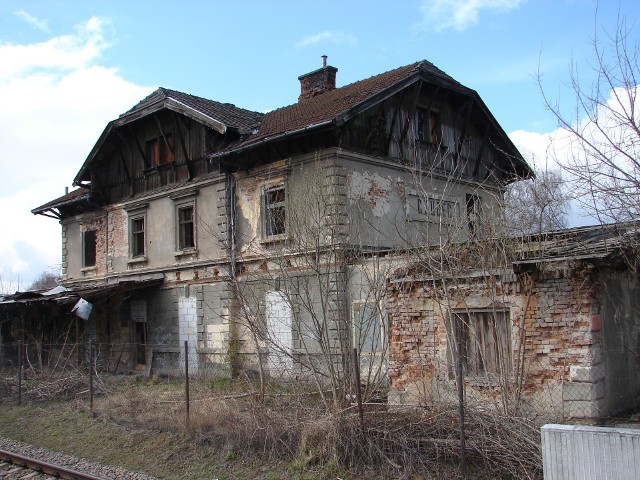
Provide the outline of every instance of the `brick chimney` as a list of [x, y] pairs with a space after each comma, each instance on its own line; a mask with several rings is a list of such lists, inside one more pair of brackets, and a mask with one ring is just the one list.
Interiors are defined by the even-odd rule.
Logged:
[[331, 66], [327, 66], [327, 55], [322, 55], [322, 68], [300, 76], [298, 78], [300, 82], [301, 90], [298, 100], [301, 100], [313, 97], [332, 90], [336, 88], [336, 73], [338, 69]]

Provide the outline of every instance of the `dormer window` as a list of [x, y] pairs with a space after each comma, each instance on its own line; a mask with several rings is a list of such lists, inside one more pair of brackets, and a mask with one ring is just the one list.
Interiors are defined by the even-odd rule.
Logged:
[[415, 114], [415, 124], [414, 122], [416, 138], [421, 141], [436, 144], [440, 142], [439, 127], [440, 129], [439, 120], [439, 114], [435, 111], [431, 111], [421, 108], [417, 108]]

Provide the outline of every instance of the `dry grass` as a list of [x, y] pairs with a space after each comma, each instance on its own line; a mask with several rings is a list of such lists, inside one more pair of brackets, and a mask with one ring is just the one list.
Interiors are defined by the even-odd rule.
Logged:
[[[104, 422], [130, 431], [153, 432], [167, 436], [164, 448], [169, 452], [173, 450], [171, 438], [188, 439], [180, 451], [171, 455], [190, 457], [189, 450], [199, 451], [204, 458], [213, 458], [223, 468], [236, 468], [241, 464], [251, 472], [235, 478], [396, 478], [419, 479], [440, 478], [444, 475], [452, 479], [459, 478], [461, 461], [457, 409], [453, 406], [436, 406], [410, 411], [388, 411], [382, 406], [368, 406], [362, 429], [355, 408], [327, 413], [318, 397], [299, 385], [271, 385], [263, 396], [248, 382], [215, 381], [204, 379], [191, 381], [189, 422], [187, 424], [184, 397], [184, 383], [179, 380], [166, 378], [119, 377], [101, 377], [105, 393], [95, 399], [92, 415]], [[465, 458], [468, 478], [494, 478], [534, 479], [541, 478], [540, 439], [536, 426], [522, 419], [468, 410]], [[87, 395], [74, 398], [76, 410], [87, 411]], [[246, 465], [261, 465], [258, 472]]]

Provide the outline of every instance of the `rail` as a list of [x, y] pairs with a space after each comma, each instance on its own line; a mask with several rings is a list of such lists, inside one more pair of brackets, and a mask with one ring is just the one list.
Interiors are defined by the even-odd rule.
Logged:
[[58, 477], [58, 478], [72, 480], [106, 480], [105, 478], [74, 470], [61, 466], [42, 461], [12, 452], [0, 449], [0, 460], [6, 460], [18, 466], [22, 466], [35, 471]]

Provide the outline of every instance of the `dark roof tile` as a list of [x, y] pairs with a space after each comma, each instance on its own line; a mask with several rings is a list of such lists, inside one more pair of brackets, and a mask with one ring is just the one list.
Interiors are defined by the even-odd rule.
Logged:
[[245, 134], [250, 133], [259, 123], [264, 114], [237, 107], [229, 103], [222, 103], [177, 91], [161, 87], [142, 100], [129, 110], [120, 116], [121, 118], [135, 113], [147, 107], [170, 98], [179, 102], [199, 112], [217, 120], [229, 127], [237, 129], [240, 133]]

